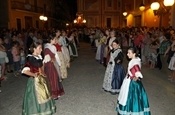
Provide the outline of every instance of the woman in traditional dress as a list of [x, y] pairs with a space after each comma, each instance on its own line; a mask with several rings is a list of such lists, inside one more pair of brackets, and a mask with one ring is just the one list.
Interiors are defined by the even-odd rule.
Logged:
[[[170, 82], [175, 82], [175, 52], [171, 58], [168, 68], [169, 69], [171, 70], [171, 75], [168, 80], [172, 81]], [[175, 51], [175, 47], [174, 45], [174, 49]]]
[[75, 42], [74, 38], [75, 40], [75, 36], [73, 32], [71, 32], [68, 38], [68, 43], [69, 41], [68, 45], [69, 44], [68, 46], [71, 58], [74, 57], [78, 57], [78, 53], [77, 48]]
[[104, 51], [103, 60], [104, 64], [103, 64], [106, 68], [107, 66], [107, 61], [106, 63], [108, 54], [109, 47], [108, 46], [110, 38], [110, 32], [111, 31], [107, 30], [105, 32], [106, 36], [105, 34], [106, 38], [106, 39]]
[[104, 56], [105, 48], [105, 44], [107, 40], [107, 39], [104, 32], [102, 30], [100, 37], [101, 37], [100, 42], [101, 46], [100, 57], [100, 63], [103, 64], [104, 64]]
[[123, 58], [122, 49], [121, 51], [120, 46], [118, 40], [114, 40], [112, 43], [112, 49], [110, 55], [110, 59], [106, 69], [103, 85], [103, 88], [104, 90], [109, 92], [113, 94], [119, 93], [121, 85], [122, 85], [123, 80], [125, 76], [125, 72], [123, 67], [122, 64]]
[[[169, 51], [173, 54], [170, 54], [173, 56], [170, 57], [170, 61], [168, 67], [169, 70], [171, 70], [171, 74], [168, 79], [169, 80], [172, 82], [175, 82], [175, 40], [174, 40], [172, 44], [169, 49], [171, 50]], [[175, 33], [173, 36], [172, 34], [172, 39], [175, 39], [175, 38]]]
[[171, 38], [172, 42], [170, 46], [169, 46], [164, 54], [164, 58], [165, 57], [167, 53], [168, 55], [167, 61], [168, 63], [168, 69], [172, 70], [171, 71], [171, 74], [172, 75], [168, 76], [168, 80], [172, 81], [170, 82], [175, 82], [175, 33], [174, 36], [173, 34]]
[[41, 54], [42, 49], [42, 45], [38, 42], [32, 44], [30, 50], [32, 53], [27, 56], [27, 61], [24, 68], [22, 69], [22, 73], [28, 76], [29, 77], [28, 79], [27, 86], [25, 92], [22, 109], [22, 115], [52, 115], [56, 112], [56, 108], [54, 100], [51, 98], [50, 93], [48, 89], [47, 82], [45, 75], [42, 68], [43, 66]]
[[127, 75], [126, 76], [121, 87], [121, 89], [118, 98], [116, 111], [118, 112], [118, 115], [151, 115], [150, 111], [149, 104], [146, 92], [142, 84], [141, 80], [143, 77], [141, 73], [141, 59], [138, 57], [137, 56], [136, 51], [137, 53], [136, 48], [132, 47], [129, 47], [127, 55], [129, 59], [130, 58], [131, 59], [128, 65]]
[[54, 45], [56, 42], [56, 34], [54, 31], [53, 33], [49, 35], [48, 39], [48, 43], [45, 44], [44, 49], [44, 59], [48, 60], [46, 61], [44, 61], [44, 70], [46, 74], [48, 77], [49, 81], [49, 85], [51, 89], [51, 94], [53, 99], [54, 97], [55, 101], [57, 99], [61, 96], [64, 95], [64, 90], [62, 84], [60, 80], [61, 79], [59, 75], [58, 76], [58, 72], [55, 65], [56, 65], [58, 60], [59, 60], [59, 58], [57, 54], [56, 47]]
[[61, 78], [63, 79], [67, 78], [67, 68], [65, 62], [65, 60], [62, 52], [62, 48], [61, 47], [63, 46], [60, 45], [59, 40], [61, 38], [57, 38], [56, 40], [56, 44], [55, 44], [57, 51], [58, 57], [59, 55], [60, 62], [60, 66]]
[[111, 30], [113, 31], [110, 31], [110, 38], [108, 38], [109, 40], [107, 42], [108, 47], [106, 61], [106, 63], [107, 65], [110, 59], [110, 53], [109, 53], [112, 49], [112, 43], [116, 38], [116, 34], [115, 30]]
[[102, 31], [98, 34], [100, 34], [100, 38], [96, 40], [98, 41], [98, 44], [96, 54], [96, 60], [100, 62], [102, 65], [104, 62], [103, 58], [104, 56], [104, 51], [106, 39], [106, 37]]
[[59, 38], [59, 43], [61, 43], [62, 47], [61, 47], [65, 61], [66, 67], [69, 68], [70, 66], [70, 56], [68, 48], [67, 38], [67, 34], [66, 31], [62, 31], [62, 35], [60, 40]]
[[[0, 88], [1, 86], [1, 81], [5, 80], [6, 79], [5, 74], [5, 66], [6, 68], [5, 64], [9, 62], [7, 62], [8, 57], [7, 56], [5, 47], [3, 45], [3, 40], [1, 36], [0, 38]], [[1, 88], [0, 91], [1, 93]]]
[[0, 38], [0, 81], [4, 80], [5, 78], [5, 66], [6, 68], [5, 64], [8, 62], [6, 62], [6, 58], [9, 58], [7, 56], [5, 47], [3, 45], [3, 40], [1, 36]]

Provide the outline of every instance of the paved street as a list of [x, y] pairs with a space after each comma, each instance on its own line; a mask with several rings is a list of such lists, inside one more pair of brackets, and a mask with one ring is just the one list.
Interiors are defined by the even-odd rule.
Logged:
[[[91, 49], [90, 44], [84, 43], [80, 43], [79, 57], [74, 60], [71, 64], [71, 68], [68, 70], [69, 74], [68, 78], [63, 81], [65, 91], [65, 95], [60, 98], [60, 99], [56, 101], [57, 109], [57, 113], [54, 115], [117, 115], [117, 112], [115, 110], [117, 98], [117, 95], [112, 95], [103, 91], [102, 88], [102, 84], [104, 76], [105, 68], [97, 62], [95, 60], [95, 52]], [[162, 71], [155, 69], [151, 69], [143, 66], [142, 71], [144, 76], [143, 83], [148, 95], [152, 115], [175, 115], [175, 85], [167, 80], [168, 72], [164, 67]], [[21, 115], [22, 104], [23, 96], [27, 80], [27, 78], [23, 77], [14, 77], [13, 74], [8, 74], [8, 80], [2, 83], [2, 93], [0, 93], [0, 115]], [[126, 66], [128, 62], [126, 60], [124, 64]]]

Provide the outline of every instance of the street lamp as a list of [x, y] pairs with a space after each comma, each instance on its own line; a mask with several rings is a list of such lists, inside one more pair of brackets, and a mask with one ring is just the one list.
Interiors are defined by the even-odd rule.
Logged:
[[77, 20], [75, 18], [74, 23], [77, 23]]
[[151, 5], [151, 9], [154, 11], [158, 10], [160, 6], [161, 5], [157, 2], [153, 2]]
[[123, 9], [124, 13], [123, 11], [123, 16], [127, 16], [128, 13], [127, 12], [126, 5], [124, 5], [124, 11]]
[[123, 11], [123, 16], [126, 16], [127, 14], [126, 10], [124, 13]]
[[166, 7], [170, 6], [174, 6], [173, 5], [175, 2], [175, 0], [164, 0], [164, 2], [163, 2]]
[[86, 20], [85, 19], [81, 22], [86, 23]]
[[[166, 7], [164, 8], [169, 7], [170, 7], [174, 5], [175, 1], [175, 0], [164, 0], [163, 3], [163, 5]], [[154, 11], [155, 11], [159, 10], [160, 6], [161, 5], [157, 2], [153, 2], [151, 5], [151, 9]]]
[[42, 15], [38, 17], [40, 18], [39, 19], [43, 22], [43, 27], [47, 27], [47, 23], [46, 22], [48, 19], [46, 16]]
[[158, 2], [154, 2], [151, 4], [151, 8], [153, 11], [155, 16], [156, 14], [157, 16], [158, 10], [160, 8], [160, 4]]
[[[163, 26], [162, 25], [162, 18], [164, 13], [165, 15], [168, 11], [169, 13], [170, 7], [174, 5], [175, 0], [164, 0], [162, 4], [162, 1], [160, 4], [157, 2], [153, 2], [151, 5], [151, 9], [154, 11], [154, 15], [159, 15], [160, 20], [159, 23], [159, 27]], [[161, 3], [161, 7], [160, 9], [160, 5]]]
[[48, 19], [46, 16], [42, 15], [38, 18], [42, 21], [47, 21]]
[[69, 23], [66, 23], [66, 26], [69, 26]]
[[141, 2], [139, 9], [141, 10], [139, 11], [144, 11], [145, 9], [144, 1], [142, 0], [142, 4]]
[[77, 24], [86, 23], [86, 21], [87, 20], [83, 19], [83, 14], [78, 14], [77, 12], [76, 16], [77, 14], [77, 18], [75, 19], [74, 20], [74, 24]]

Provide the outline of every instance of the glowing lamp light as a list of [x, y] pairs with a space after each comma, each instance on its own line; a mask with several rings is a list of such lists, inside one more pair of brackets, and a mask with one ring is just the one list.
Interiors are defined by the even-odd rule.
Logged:
[[153, 2], [151, 5], [151, 9], [154, 10], [154, 11], [159, 9], [160, 5], [158, 2]]
[[44, 16], [44, 19], [42, 20], [47, 21], [48, 18]]
[[86, 23], [86, 21], [84, 17], [83, 19], [83, 14], [79, 13], [78, 14], [77, 12], [76, 17], [73, 22], [75, 24], [81, 24], [79, 25], [84, 24]]
[[44, 20], [44, 16], [42, 14], [39, 18], [40, 20]]
[[123, 12], [123, 15], [126, 16], [127, 14], [127, 12]]
[[77, 23], [77, 20], [74, 20], [74, 23]]
[[144, 11], [145, 10], [145, 6], [141, 6], [139, 7], [140, 11]]
[[42, 15], [38, 18], [43, 21], [47, 21], [49, 19], [45, 16]]
[[163, 2], [165, 6], [173, 6], [175, 2], [175, 0], [164, 0]]
[[83, 23], [86, 23], [86, 20], [84, 18]]
[[142, 0], [142, 4], [141, 2], [139, 9], [141, 10], [139, 11], [144, 11], [145, 9], [144, 0]]
[[78, 16], [79, 21], [81, 18], [81, 16]]

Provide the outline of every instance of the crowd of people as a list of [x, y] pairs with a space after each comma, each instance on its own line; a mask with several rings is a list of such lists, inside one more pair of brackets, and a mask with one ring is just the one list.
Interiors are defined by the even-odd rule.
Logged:
[[[48, 114], [52, 115], [56, 112], [55, 101], [65, 94], [62, 81], [68, 77], [68, 73], [67, 69], [71, 67], [71, 63], [78, 55], [79, 40], [83, 40], [90, 43], [92, 47], [96, 49], [96, 54], [95, 59], [106, 68], [102, 87], [104, 91], [109, 92], [112, 94], [118, 94], [117, 106], [116, 110], [119, 115], [128, 114], [135, 114], [150, 115], [149, 103], [147, 95], [141, 81], [143, 77], [141, 70], [141, 65], [149, 66], [152, 69], [157, 68], [161, 70], [162, 66], [166, 66], [166, 64], [162, 64], [165, 59], [167, 60], [167, 67], [171, 72], [170, 76], [166, 78], [175, 83], [175, 31], [172, 27], [166, 28], [131, 27], [133, 28], [101, 29], [103, 28], [90, 28], [66, 30], [53, 29], [47, 30], [40, 30], [34, 29], [17, 31], [13, 30], [2, 30], [0, 36], [0, 82], [6, 79], [5, 75], [12, 72], [16, 77], [23, 76], [27, 76], [28, 80], [23, 101], [22, 115], [31, 114]], [[123, 61], [125, 57], [130, 60], [127, 69], [123, 66]]]
[[[175, 31], [172, 27], [166, 28], [153, 28], [141, 27], [139, 28], [135, 28], [113, 29], [111, 30], [107, 29], [105, 30], [97, 28], [95, 29], [91, 29], [91, 33], [89, 39], [90, 42], [93, 47], [96, 47], [96, 54], [95, 58], [98, 62], [106, 67], [103, 84], [102, 88], [107, 92], [109, 92], [112, 94], [118, 94], [117, 106], [116, 110], [119, 115], [134, 114], [145, 115], [149, 115], [151, 114], [149, 106], [148, 98], [145, 90], [142, 84], [141, 80], [143, 76], [141, 72], [141, 65], [147, 65], [151, 69], [157, 68], [160, 70], [162, 69], [162, 65], [166, 67], [166, 64], [161, 60], [167, 60], [167, 68], [173, 73], [167, 78], [171, 82], [175, 83], [175, 52], [174, 54], [175, 48]], [[127, 70], [126, 72], [122, 64], [125, 55], [122, 51], [128, 49], [126, 52], [127, 59], [130, 59]]]
[[117, 40], [120, 49], [125, 51], [127, 47], [130, 46], [136, 47], [138, 50], [139, 57], [141, 58], [141, 63], [144, 65], [149, 66], [150, 69], [154, 69], [157, 68], [161, 71], [163, 65], [165, 67], [163, 68], [168, 68], [171, 72], [170, 76], [168, 76], [168, 78], [171, 82], [175, 82], [175, 75], [174, 70], [175, 72], [174, 65], [174, 61], [175, 53], [174, 55], [175, 48], [174, 50], [175, 44], [175, 31], [172, 27], [164, 28], [158, 28], [138, 27], [132, 27], [132, 28], [112, 29], [113, 30], [107, 29], [102, 29], [98, 28], [92, 29], [89, 30], [89, 40], [92, 46], [93, 47], [97, 48], [96, 53], [95, 59], [100, 63], [104, 65], [108, 69], [107, 65], [108, 65], [110, 55], [109, 54], [114, 48], [113, 49], [112, 41]]
[[28, 77], [28, 79], [23, 101], [22, 111], [22, 115], [41, 114], [47, 114], [51, 115], [56, 112], [55, 101], [59, 99], [63, 95], [65, 94], [63, 84], [62, 86], [62, 81], [68, 77], [68, 73], [67, 69], [72, 65], [70, 64], [78, 55], [78, 51], [77, 49], [79, 45], [78, 35], [76, 30], [67, 31], [63, 30], [55, 29], [44, 31], [34, 29], [30, 29], [32, 30], [26, 31], [2, 30], [0, 38], [0, 65], [1, 69], [0, 80], [1, 82], [6, 79], [6, 74], [13, 73], [15, 77], [23, 76]]

